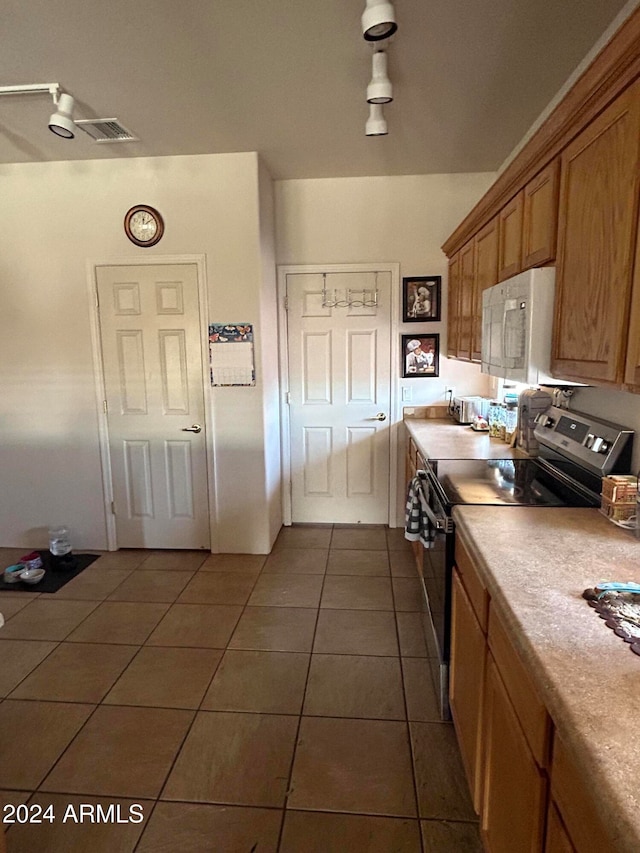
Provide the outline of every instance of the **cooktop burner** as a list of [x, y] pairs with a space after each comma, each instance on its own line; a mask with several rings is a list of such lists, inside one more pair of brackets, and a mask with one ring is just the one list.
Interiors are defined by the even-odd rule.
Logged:
[[447, 459], [429, 461], [445, 500], [451, 505], [467, 504], [539, 506], [599, 506], [598, 496], [590, 496], [570, 482], [557, 476], [544, 465], [533, 459], [492, 459], [488, 460]]

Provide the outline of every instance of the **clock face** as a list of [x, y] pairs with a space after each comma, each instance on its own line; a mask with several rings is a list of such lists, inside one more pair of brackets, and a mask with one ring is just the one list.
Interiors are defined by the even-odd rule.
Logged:
[[130, 240], [137, 245], [145, 247], [154, 245], [161, 239], [164, 229], [164, 224], [160, 213], [153, 208], [145, 205], [136, 205], [127, 212], [124, 223], [126, 233]]

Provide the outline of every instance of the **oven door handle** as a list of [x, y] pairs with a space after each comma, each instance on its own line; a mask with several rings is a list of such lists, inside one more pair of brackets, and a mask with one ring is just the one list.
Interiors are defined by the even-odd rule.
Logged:
[[[452, 528], [452, 521], [443, 511], [440, 515], [436, 515], [430, 505], [422, 489], [419, 489], [418, 495], [422, 508], [435, 530], [442, 531], [446, 533], [451, 532]], [[427, 472], [423, 470], [418, 470], [416, 474], [419, 480], [429, 482], [429, 476]]]
[[420, 491], [418, 495], [422, 508], [433, 527], [437, 530], [446, 530], [446, 519], [438, 518], [432, 510], [428, 503], [426, 498], [422, 492]]

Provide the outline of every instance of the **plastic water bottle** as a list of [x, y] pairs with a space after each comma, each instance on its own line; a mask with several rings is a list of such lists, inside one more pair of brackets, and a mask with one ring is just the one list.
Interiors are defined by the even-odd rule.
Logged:
[[49, 529], [49, 549], [51, 554], [55, 557], [62, 557], [70, 553], [72, 549], [68, 528], [64, 526]]

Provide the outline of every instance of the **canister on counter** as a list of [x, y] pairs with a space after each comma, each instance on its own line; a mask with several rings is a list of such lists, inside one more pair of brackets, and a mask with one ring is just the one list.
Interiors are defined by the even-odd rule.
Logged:
[[500, 402], [497, 400], [490, 400], [488, 410], [489, 437], [500, 437], [500, 426], [502, 415], [502, 410]]
[[505, 430], [504, 439], [507, 443], [511, 444], [517, 429], [518, 410], [518, 406], [517, 402], [509, 402], [505, 403]]

